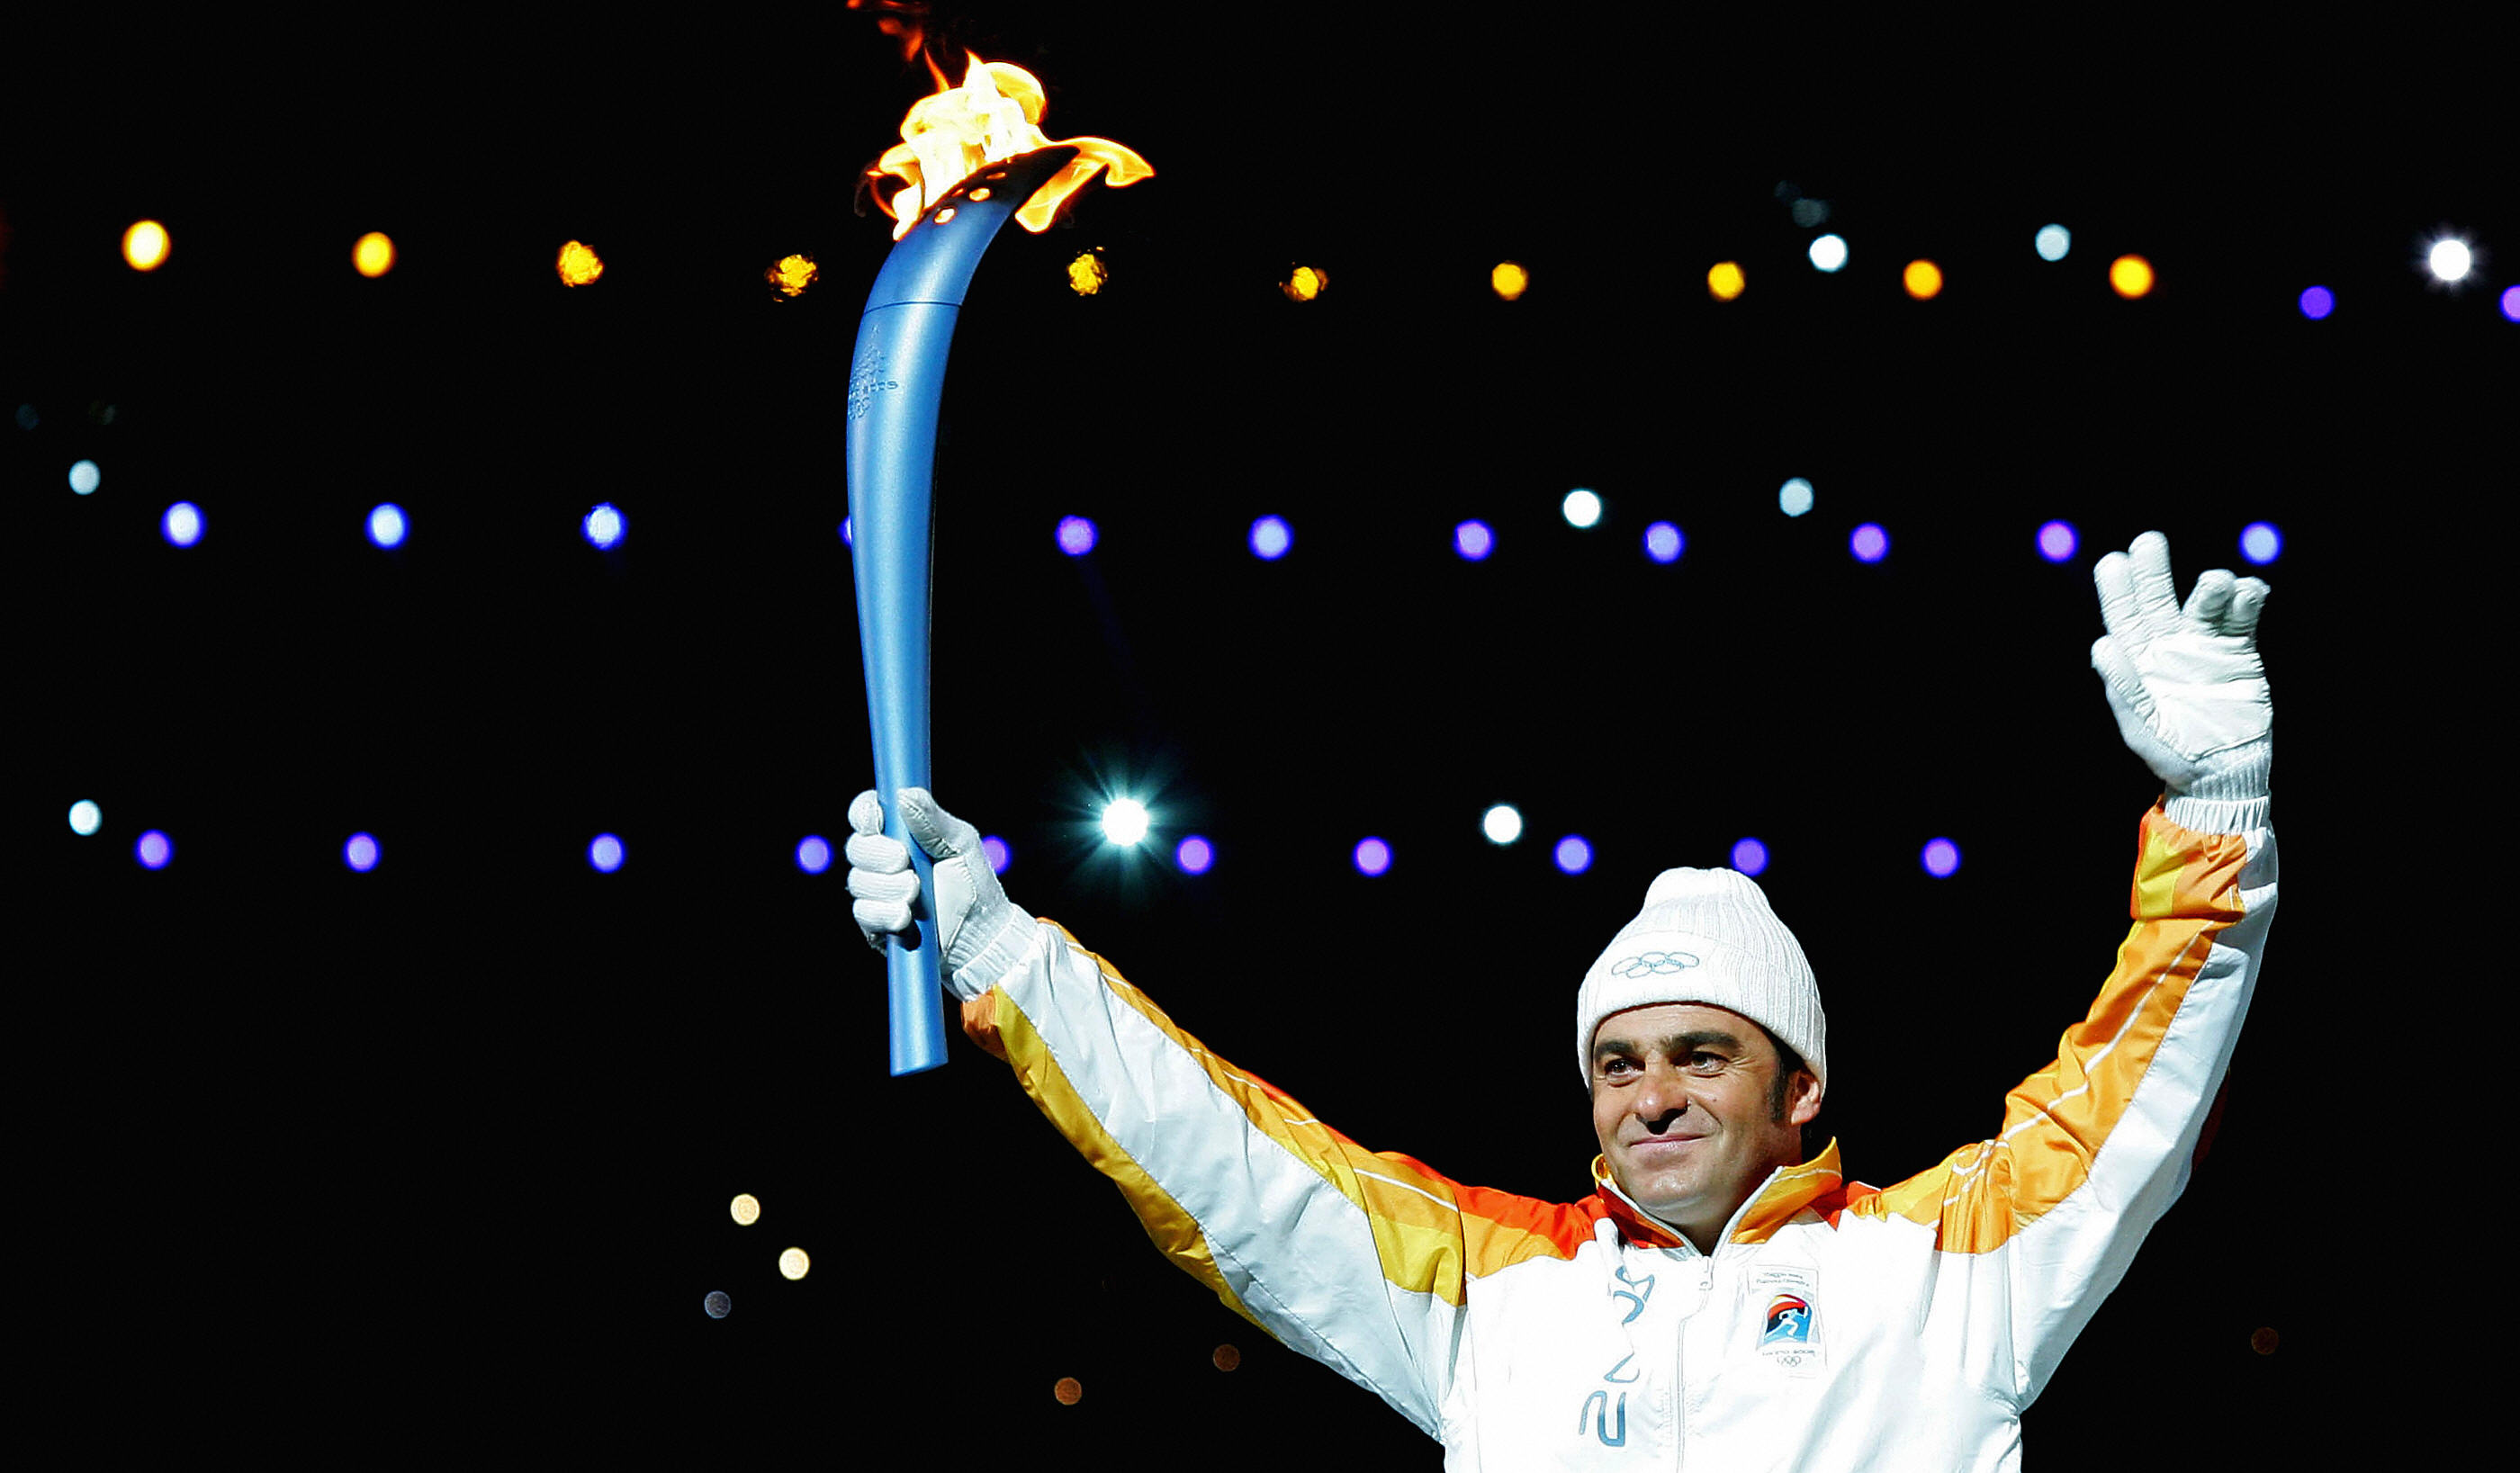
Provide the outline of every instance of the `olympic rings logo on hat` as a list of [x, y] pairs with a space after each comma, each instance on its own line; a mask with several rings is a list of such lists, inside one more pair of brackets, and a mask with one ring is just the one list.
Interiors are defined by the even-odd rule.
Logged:
[[1620, 960], [1607, 968], [1610, 975], [1624, 977], [1672, 974], [1699, 965], [1700, 958], [1685, 952], [1661, 951], [1648, 951]]

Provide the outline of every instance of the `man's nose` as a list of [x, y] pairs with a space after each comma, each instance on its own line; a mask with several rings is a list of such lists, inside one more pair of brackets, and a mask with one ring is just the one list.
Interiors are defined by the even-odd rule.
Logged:
[[1671, 1119], [1685, 1113], [1691, 1103], [1684, 1079], [1674, 1074], [1655, 1070], [1647, 1072], [1633, 1102], [1634, 1109], [1640, 1119], [1658, 1130]]

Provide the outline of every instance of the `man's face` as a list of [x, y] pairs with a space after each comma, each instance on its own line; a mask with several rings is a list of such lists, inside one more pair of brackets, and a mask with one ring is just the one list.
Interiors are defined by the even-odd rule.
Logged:
[[1732, 1214], [1774, 1168], [1800, 1162], [1800, 1127], [1817, 1115], [1822, 1091], [1806, 1072], [1789, 1085], [1784, 1121], [1774, 1120], [1771, 1101], [1780, 1056], [1757, 1023], [1728, 1009], [1695, 1004], [1664, 1004], [1614, 1013], [1596, 1029], [1592, 1053], [1593, 1117], [1600, 1146], [1614, 1180], [1631, 1198], [1707, 1249]]

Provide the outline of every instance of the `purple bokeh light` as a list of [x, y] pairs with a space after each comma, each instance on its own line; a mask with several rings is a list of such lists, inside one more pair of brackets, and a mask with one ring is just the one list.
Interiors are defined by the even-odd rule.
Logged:
[[1756, 875], [1764, 871], [1769, 862], [1769, 853], [1764, 843], [1758, 838], [1744, 836], [1732, 846], [1729, 856], [1730, 867], [1744, 875]]
[[346, 865], [355, 871], [365, 872], [374, 869], [381, 858], [381, 850], [377, 840], [370, 834], [362, 832], [353, 835], [346, 841], [343, 852]]
[[2326, 319], [2334, 309], [2333, 293], [2322, 286], [2312, 286], [2299, 294], [2298, 307], [2303, 316], [2315, 321]]
[[2252, 563], [2262, 565], [2273, 561], [2281, 553], [2282, 539], [2279, 529], [2268, 522], [2253, 522], [2243, 530], [2239, 540], [2239, 549], [2243, 557]]
[[2502, 315], [2509, 321], [2520, 322], [2520, 285], [2512, 285], [2503, 290], [2499, 297], [2499, 304]]
[[1494, 546], [1494, 537], [1490, 528], [1483, 522], [1472, 519], [1463, 521], [1455, 528], [1455, 545], [1460, 557], [1469, 560], [1480, 560], [1488, 557]]
[[1387, 871], [1391, 862], [1390, 847], [1380, 838], [1369, 837], [1359, 842], [1355, 848], [1353, 858], [1354, 865], [1361, 872], [1370, 876], [1378, 876]]
[[150, 829], [141, 834], [135, 844], [135, 853], [140, 864], [153, 870], [162, 869], [170, 862], [173, 852], [171, 840], [159, 830]]
[[853, 535], [852, 518], [845, 515], [839, 529], [843, 542], [853, 548]]
[[191, 547], [199, 542], [204, 530], [204, 520], [199, 508], [190, 502], [178, 502], [168, 507], [161, 518], [161, 533], [169, 543], [178, 547]]
[[2071, 524], [2060, 520], [2052, 520], [2040, 527], [2037, 536], [2037, 545], [2042, 556], [2048, 560], [2060, 563], [2074, 558], [2078, 545], [2078, 533]]
[[1002, 837], [991, 835], [983, 838], [982, 847], [994, 873], [1003, 873], [1011, 863], [1012, 855], [1011, 847]]
[[1267, 515], [1257, 519], [1252, 523], [1249, 535], [1249, 545], [1254, 554], [1263, 559], [1274, 560], [1283, 556], [1291, 546], [1291, 529], [1280, 516]]
[[1062, 552], [1071, 557], [1080, 557], [1092, 550], [1097, 540], [1096, 524], [1084, 516], [1070, 515], [1061, 518], [1057, 527], [1057, 542]]
[[1666, 564], [1678, 559], [1685, 548], [1685, 537], [1680, 528], [1668, 521], [1657, 521], [1645, 529], [1643, 543], [1647, 556], [1655, 561]]
[[1557, 867], [1563, 873], [1574, 874], [1584, 872], [1592, 864], [1593, 852], [1588, 841], [1583, 836], [1570, 834], [1560, 839], [1553, 848], [1552, 857]]
[[1183, 839], [1177, 847], [1175, 858], [1178, 866], [1183, 871], [1192, 874], [1203, 874], [1210, 869], [1214, 858], [1213, 847], [1203, 836], [1192, 835]]
[[1850, 542], [1852, 553], [1860, 561], [1876, 562], [1886, 557], [1889, 545], [1888, 533], [1876, 523], [1865, 523], [1854, 530]]
[[597, 836], [590, 844], [588, 854], [590, 864], [600, 871], [609, 873], [618, 870], [626, 857], [624, 846], [617, 836], [608, 833]]
[[1961, 860], [1959, 849], [1954, 841], [1944, 837], [1938, 837], [1929, 841], [1922, 850], [1920, 860], [1927, 872], [1938, 877], [1948, 877], [1959, 868]]
[[798, 843], [795, 853], [796, 863], [806, 873], [819, 874], [825, 872], [830, 865], [832, 857], [831, 847], [826, 839], [818, 835], [807, 835]]

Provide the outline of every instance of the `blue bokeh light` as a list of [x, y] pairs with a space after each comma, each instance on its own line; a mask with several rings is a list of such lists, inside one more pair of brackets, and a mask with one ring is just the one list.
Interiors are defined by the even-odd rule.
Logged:
[[2520, 285], [2512, 285], [2504, 289], [2498, 297], [2501, 314], [2509, 321], [2520, 322]]
[[382, 550], [398, 547], [403, 541], [407, 531], [407, 520], [401, 509], [392, 503], [384, 503], [373, 509], [367, 517], [367, 533], [372, 543]]
[[1756, 875], [1763, 872], [1769, 862], [1769, 852], [1762, 840], [1746, 836], [1734, 842], [1730, 851], [1729, 862], [1731, 868], [1746, 875]]
[[178, 502], [168, 507], [161, 519], [161, 531], [166, 540], [177, 547], [190, 547], [198, 543], [204, 531], [204, 519], [199, 508], [190, 502]]
[[2037, 545], [2040, 553], [2048, 561], [2061, 563], [2075, 557], [2079, 542], [2077, 530], [2070, 523], [2059, 520], [2052, 520], [2040, 527], [2037, 536]]
[[1850, 540], [1851, 553], [1860, 560], [1875, 563], [1885, 558], [1889, 547], [1889, 535], [1878, 524], [1865, 523], [1854, 530]]
[[852, 518], [845, 515], [839, 529], [843, 542], [853, 548], [853, 535]]
[[1386, 842], [1376, 837], [1369, 837], [1356, 844], [1353, 854], [1353, 861], [1357, 870], [1370, 876], [1377, 876], [1387, 872], [1392, 857], [1390, 849]]
[[994, 873], [1003, 873], [1012, 863], [1012, 847], [1001, 836], [989, 835], [982, 839], [982, 848]]
[[589, 863], [598, 870], [608, 873], [619, 870], [625, 858], [624, 844], [617, 836], [608, 833], [597, 836], [591, 843], [588, 850]]
[[1175, 858], [1178, 866], [1185, 873], [1203, 874], [1211, 868], [1214, 858], [1213, 845], [1201, 835], [1191, 835], [1183, 839], [1177, 847]]
[[599, 549], [608, 550], [618, 544], [626, 534], [626, 517], [610, 503], [601, 503], [590, 511], [582, 521], [582, 530], [586, 540]]
[[1264, 559], [1274, 560], [1283, 556], [1291, 547], [1291, 531], [1286, 522], [1277, 515], [1265, 515], [1252, 522], [1249, 534], [1249, 546], [1255, 555]]
[[1962, 861], [1958, 844], [1946, 837], [1938, 837], [1929, 841], [1921, 851], [1920, 862], [1927, 872], [1938, 877], [1947, 877], [1956, 872]]
[[1685, 549], [1686, 538], [1679, 527], [1669, 521], [1658, 521], [1648, 526], [1643, 535], [1643, 545], [1647, 556], [1654, 561], [1667, 564], [1677, 559]]
[[1574, 874], [1583, 872], [1589, 869], [1593, 858], [1593, 848], [1583, 836], [1570, 834], [1561, 838], [1552, 849], [1552, 858], [1557, 868], [1564, 873]]
[[2313, 320], [2325, 320], [2334, 310], [2334, 294], [2323, 286], [2312, 286], [2299, 294], [2298, 307], [2303, 316]]
[[1494, 546], [1494, 537], [1491, 529], [1483, 522], [1473, 519], [1461, 522], [1455, 529], [1454, 537], [1456, 550], [1461, 557], [1469, 560], [1480, 560], [1488, 557]]
[[2281, 532], [2270, 522], [2253, 522], [2243, 530], [2239, 539], [2239, 549], [2243, 557], [2252, 563], [2262, 565], [2272, 562], [2280, 556], [2282, 544]]
[[832, 858], [832, 850], [828, 841], [820, 835], [808, 835], [799, 841], [795, 851], [795, 861], [800, 869], [809, 874], [821, 874], [829, 869]]
[[381, 857], [381, 850], [377, 840], [370, 834], [362, 832], [353, 835], [345, 842], [343, 853], [344, 863], [353, 870], [363, 872], [373, 870]]
[[140, 835], [135, 844], [135, 853], [140, 864], [152, 870], [163, 869], [171, 860], [173, 852], [171, 840], [161, 830], [150, 829]]
[[1061, 551], [1071, 557], [1080, 557], [1092, 550], [1097, 543], [1098, 531], [1094, 522], [1084, 516], [1070, 515], [1061, 518], [1057, 526], [1056, 535], [1057, 542]]

